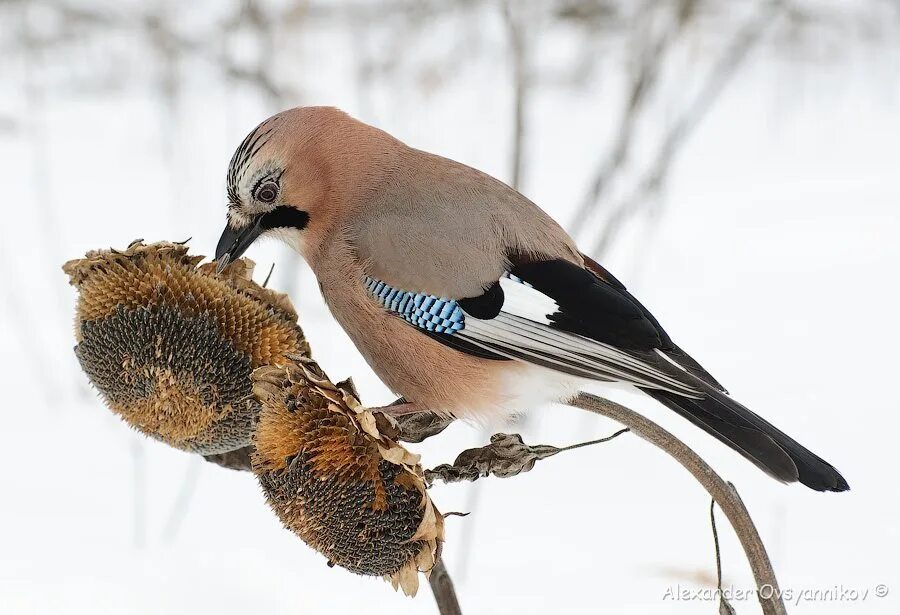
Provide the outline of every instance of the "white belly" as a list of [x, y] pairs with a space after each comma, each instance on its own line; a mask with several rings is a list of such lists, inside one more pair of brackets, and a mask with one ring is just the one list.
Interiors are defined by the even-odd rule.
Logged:
[[456, 417], [489, 423], [505, 419], [514, 414], [525, 413], [552, 403], [565, 402], [573, 398], [589, 381], [538, 366], [517, 361], [510, 361], [502, 372], [494, 377], [499, 377], [499, 386], [494, 387], [493, 395], [483, 397], [485, 402], [470, 408], [455, 411]]

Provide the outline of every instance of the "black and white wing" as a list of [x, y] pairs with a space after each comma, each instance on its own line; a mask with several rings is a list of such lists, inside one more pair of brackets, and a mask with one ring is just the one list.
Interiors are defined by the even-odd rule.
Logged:
[[521, 360], [578, 377], [602, 381], [623, 382], [646, 388], [667, 391], [687, 397], [699, 397], [703, 394], [684, 369], [664, 353], [677, 350], [649, 313], [617, 282], [611, 284], [585, 269], [563, 260], [535, 261], [517, 265], [479, 297], [451, 299], [400, 290], [375, 279], [366, 280], [368, 289], [387, 308], [439, 341], [467, 353], [489, 358]]
[[850, 488], [836, 469], [761, 417], [734, 400], [702, 366], [676, 346], [654, 318], [614, 277], [592, 260], [585, 258], [585, 269], [563, 260], [527, 261], [515, 264], [511, 270], [480, 296], [455, 299], [399, 290], [379, 280], [367, 279], [367, 288], [382, 305], [436, 340], [467, 353], [495, 360], [520, 360], [586, 379], [631, 383], [731, 447], [772, 476], [786, 482], [799, 481], [815, 490], [842, 491]]
[[466, 315], [465, 326], [455, 334], [461, 339], [502, 356], [533, 363], [575, 376], [602, 381], [624, 382], [644, 388], [664, 390], [688, 397], [701, 397], [702, 392], [682, 368], [664, 354], [664, 349], [674, 347], [655, 322], [647, 318], [645, 309], [628, 294], [600, 279], [590, 272], [566, 261], [553, 260], [533, 262], [516, 266], [481, 297], [459, 301]]

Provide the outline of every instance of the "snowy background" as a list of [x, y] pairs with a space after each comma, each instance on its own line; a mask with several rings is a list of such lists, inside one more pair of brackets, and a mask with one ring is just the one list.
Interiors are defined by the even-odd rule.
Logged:
[[[66, 2], [19, 0], [0, 3], [0, 164], [3, 190], [0, 232], [0, 375], [4, 439], [0, 452], [0, 613], [435, 613], [427, 586], [414, 600], [394, 593], [384, 582], [325, 567], [325, 560], [278, 524], [250, 474], [227, 471], [137, 435], [104, 409], [72, 355], [75, 293], [60, 270], [62, 262], [99, 247], [125, 247], [133, 238], [184, 240], [199, 254], [211, 254], [225, 220], [224, 175], [233, 148], [259, 121], [280, 108], [302, 104], [334, 104], [411, 144], [464, 162], [514, 184], [559, 220], [654, 312], [671, 334], [740, 399], [836, 465], [852, 484], [849, 494], [822, 494], [773, 482], [734, 453], [648, 399], [621, 391], [604, 391], [676, 432], [737, 486], [767, 543], [783, 590], [868, 590], [867, 599], [799, 601], [795, 613], [900, 613], [900, 503], [896, 483], [900, 405], [896, 396], [900, 246], [900, 11], [889, 2], [452, 2]], [[715, 574], [707, 495], [682, 468], [651, 446], [627, 434], [613, 442], [560, 455], [517, 478], [435, 487], [431, 494], [441, 510], [473, 513], [447, 519], [446, 559], [465, 613], [716, 613], [716, 603], [665, 599], [669, 589], [713, 587]], [[317, 359], [335, 381], [352, 374], [367, 404], [393, 400], [331, 320], [306, 267], [271, 241], [251, 248], [260, 279], [274, 261], [273, 287], [291, 292]], [[551, 407], [503, 429], [521, 431], [528, 442], [562, 445], [610, 434], [617, 425], [572, 409]], [[415, 449], [431, 467], [487, 440], [483, 428], [461, 424]], [[726, 587], [752, 589], [750, 571], [725, 519], [718, 515]], [[752, 598], [733, 602], [739, 613], [759, 612]], [[873, 596], [878, 584], [888, 585], [887, 597]]]

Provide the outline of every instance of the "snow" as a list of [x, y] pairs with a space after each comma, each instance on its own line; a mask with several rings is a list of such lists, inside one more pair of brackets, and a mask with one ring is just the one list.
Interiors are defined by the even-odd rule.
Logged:
[[[38, 149], [24, 132], [4, 135], [0, 149], [5, 181], [0, 266], [5, 285], [0, 322], [5, 441], [0, 453], [0, 613], [417, 613], [433, 611], [427, 587], [413, 601], [393, 592], [387, 584], [325, 567], [325, 560], [277, 524], [250, 475], [220, 469], [138, 436], [102, 407], [75, 363], [70, 322], [75, 296], [58, 266], [98, 246], [122, 247], [136, 237], [190, 241], [194, 252], [210, 254], [224, 222], [224, 172], [233, 147], [266, 113], [218, 84], [202, 83], [182, 94], [173, 119], [148, 93], [121, 93], [99, 98], [75, 92], [27, 111], [48, 138]], [[610, 393], [681, 436], [736, 484], [770, 550], [783, 590], [889, 587], [884, 599], [802, 601], [791, 613], [889, 613], [900, 609], [900, 502], [895, 485], [900, 407], [892, 389], [897, 373], [900, 243], [900, 125], [894, 89], [837, 71], [805, 69], [810, 74], [787, 103], [785, 69], [768, 57], [750, 65], [692, 137], [677, 161], [656, 223], [629, 226], [604, 262], [654, 312], [673, 336], [740, 399], [838, 467], [853, 486], [847, 494], [822, 494], [777, 484], [735, 454], [648, 399], [617, 390]], [[638, 438], [624, 436], [612, 442], [559, 455], [514, 479], [435, 487], [431, 495], [443, 511], [469, 511], [476, 488], [479, 501], [471, 516], [448, 518], [445, 557], [466, 612], [714, 613], [715, 605], [663, 599], [668, 589], [708, 587], [715, 570], [706, 495], [678, 465]], [[400, 101], [381, 90], [362, 116], [411, 143], [504, 176], [509, 90], [486, 66], [433, 95]], [[603, 129], [593, 101], [554, 91], [539, 96], [530, 112], [534, 127], [525, 192], [560, 220], [567, 222], [585, 186]], [[366, 402], [378, 404], [392, 399], [327, 314], [309, 271], [272, 241], [250, 249], [262, 275], [276, 261], [275, 288], [299, 278], [294, 298], [317, 359], [335, 381], [352, 374]], [[615, 424], [563, 407], [550, 407], [525, 424], [525, 441], [563, 445], [611, 433]], [[339, 57], [320, 67], [303, 103], [330, 103], [357, 114], [362, 104]], [[479, 428], [457, 424], [435, 440], [414, 447], [430, 466], [444, 462], [486, 438]], [[739, 546], [720, 513], [725, 584], [742, 590], [754, 586]], [[23, 100], [8, 91], [3, 103], [24, 115]], [[752, 598], [734, 603], [742, 614], [758, 609]], [[171, 147], [160, 135], [174, 129]]]

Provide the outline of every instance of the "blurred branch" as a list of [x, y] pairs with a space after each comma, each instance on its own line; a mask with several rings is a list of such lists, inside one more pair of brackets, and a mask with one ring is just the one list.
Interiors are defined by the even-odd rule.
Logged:
[[[44, 122], [44, 95], [37, 83], [36, 70], [38, 52], [32, 30], [32, 13], [29, 6], [21, 6], [19, 31], [23, 41], [23, 89], [24, 101], [29, 114], [24, 122], [31, 146], [30, 171], [34, 194], [33, 205], [41, 224], [41, 231], [33, 242], [39, 246], [38, 255], [31, 255], [30, 265], [34, 266], [36, 259], [45, 259], [52, 263], [63, 261], [60, 253], [61, 237], [57, 216], [53, 206], [53, 194], [50, 188], [52, 169], [50, 162], [50, 143]], [[38, 329], [22, 326], [34, 321], [33, 310], [28, 307], [28, 300], [20, 302], [21, 293], [6, 292], [5, 302], [13, 319], [9, 321], [22, 341], [22, 353], [38, 370], [34, 374], [45, 374], [40, 389], [49, 401], [47, 407], [54, 408], [59, 406], [59, 394], [62, 388], [55, 373], [50, 374], [39, 366], [54, 364], [53, 357], [42, 349], [39, 342], [30, 332]], [[53, 289], [59, 306], [67, 304], [61, 285], [54, 284]], [[18, 277], [11, 272], [3, 276], [8, 284]], [[4, 249], [0, 246], [0, 256], [3, 263], [9, 263]], [[14, 283], [12, 288], [23, 288]]]
[[[193, 55], [209, 62], [220, 69], [224, 76], [256, 87], [271, 97], [290, 98], [295, 94], [290, 87], [276, 82], [266, 70], [263, 62], [253, 67], [245, 67], [228, 55], [218, 44], [230, 24], [244, 22], [270, 25], [278, 23], [280, 13], [262, 17], [252, 3], [240, 3], [234, 17], [224, 22], [224, 26], [214, 26], [213, 30], [188, 38], [176, 32], [170, 23], [155, 13], [137, 11], [133, 14], [94, 10], [55, 0], [45, 0], [33, 3], [54, 10], [67, 26], [57, 37], [35, 37], [33, 43], [41, 48], [50, 48], [70, 40], [71, 29], [77, 27], [89, 28], [99, 32], [107, 32], [117, 30], [136, 31], [145, 35], [167, 62], [173, 62], [175, 53]], [[271, 53], [266, 59], [271, 61]]]
[[0, 114], [0, 134], [12, 135], [18, 133], [22, 128], [22, 124], [17, 118], [4, 114]]
[[146, 465], [144, 443], [140, 438], [131, 437], [130, 449], [132, 460], [132, 521], [133, 543], [136, 548], [141, 548], [145, 546], [146, 538], [147, 483], [146, 478]]
[[[194, 54], [209, 61], [220, 69], [227, 78], [244, 82], [257, 88], [269, 97], [277, 99], [285, 99], [293, 97], [294, 93], [292, 89], [276, 82], [266, 69], [266, 61], [271, 60], [271, 55], [265, 57], [265, 61], [258, 62], [255, 66], [247, 67], [243, 66], [237, 62], [224, 51], [217, 46], [207, 46], [198, 39], [189, 39], [179, 35], [171, 30], [153, 16], [148, 16], [143, 19], [144, 26], [148, 32], [159, 40], [161, 45], [168, 46], [177, 52]], [[212, 37], [213, 42], [217, 42], [216, 38]]]
[[[642, 43], [638, 52], [638, 62], [633, 75], [612, 147], [594, 173], [587, 191], [569, 226], [576, 232], [584, 228], [604, 192], [616, 174], [628, 159], [635, 136], [636, 126], [650, 96], [657, 85], [668, 50], [679, 38], [693, 17], [696, 5], [695, 0], [681, 0], [671, 26], [664, 29], [654, 37], [652, 32], [646, 32], [638, 26], [636, 37]], [[645, 22], [644, 28], [652, 29], [648, 15], [657, 3], [651, 2], [644, 4], [638, 15], [638, 24]]]
[[528, 98], [530, 91], [530, 71], [528, 63], [528, 52], [526, 30], [526, 17], [522, 8], [524, 4], [511, 0], [505, 0], [503, 4], [503, 15], [506, 28], [512, 66], [513, 98], [513, 116], [510, 174], [510, 186], [517, 190], [521, 190], [523, 175], [523, 161], [526, 133], [526, 115]]
[[778, 15], [783, 4], [782, 0], [771, 0], [756, 17], [750, 20], [741, 28], [723, 54], [715, 63], [697, 96], [677, 118], [667, 131], [653, 161], [631, 194], [612, 208], [605, 225], [591, 252], [598, 257], [603, 255], [619, 232], [625, 221], [636, 214], [660, 188], [668, 177], [674, 159], [684, 143], [708, 112]]
[[191, 457], [188, 461], [184, 476], [161, 535], [163, 540], [170, 543], [176, 539], [182, 524], [187, 517], [195, 489], [201, 465], [197, 457]]
[[[0, 241], [0, 276], [8, 288], [3, 292], [2, 304], [5, 311], [6, 327], [17, 340], [22, 361], [33, 375], [40, 378], [40, 386], [36, 386], [44, 400], [43, 407], [54, 410], [61, 405], [60, 387], [56, 381], [54, 370], [48, 370], [47, 366], [55, 365], [59, 359], [42, 348], [34, 334], [40, 327], [34, 318], [35, 312], [29, 303], [28, 296], [23, 293], [12, 290], [24, 288], [16, 273], [16, 267], [8, 267], [11, 262], [3, 246], [5, 242]], [[13, 343], [11, 339], [4, 337], [4, 345]]]

